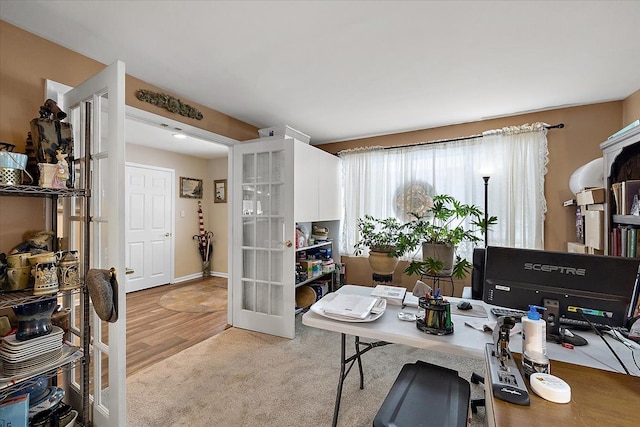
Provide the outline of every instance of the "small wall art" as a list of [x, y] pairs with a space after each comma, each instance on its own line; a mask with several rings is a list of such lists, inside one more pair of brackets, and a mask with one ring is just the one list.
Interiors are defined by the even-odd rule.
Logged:
[[214, 180], [214, 203], [227, 203], [227, 179], [222, 179], [220, 180]]
[[190, 178], [184, 177], [180, 177], [180, 197], [187, 198], [192, 198], [201, 199], [203, 195], [203, 181], [200, 179]]

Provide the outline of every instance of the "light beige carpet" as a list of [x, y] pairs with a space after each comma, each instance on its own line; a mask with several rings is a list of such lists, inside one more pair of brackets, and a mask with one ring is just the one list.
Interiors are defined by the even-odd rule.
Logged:
[[184, 312], [197, 313], [218, 311], [227, 309], [227, 288], [216, 286], [210, 283], [204, 282], [182, 287], [178, 289], [168, 292], [159, 299], [158, 304], [164, 308], [175, 311]]
[[[303, 326], [298, 315], [296, 321], [296, 339], [290, 340], [231, 327], [222, 333], [127, 378], [127, 425], [138, 427], [167, 425], [176, 426], [258, 426], [262, 427], [309, 426], [331, 426], [339, 370], [340, 334]], [[371, 426], [375, 415], [403, 364], [422, 360], [456, 369], [462, 377], [468, 379], [473, 371], [482, 372], [482, 361], [396, 345], [389, 345], [371, 350], [363, 356], [365, 376], [365, 389], [359, 390], [357, 367], [350, 373], [345, 382], [338, 426]], [[484, 407], [473, 419], [472, 426], [482, 426], [484, 422]], [[482, 397], [483, 393], [481, 386], [471, 384], [472, 397]], [[349, 344], [353, 347], [353, 339], [349, 338]]]

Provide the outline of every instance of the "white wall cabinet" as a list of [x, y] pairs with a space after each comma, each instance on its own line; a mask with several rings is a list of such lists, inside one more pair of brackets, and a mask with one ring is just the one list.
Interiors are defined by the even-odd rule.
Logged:
[[340, 177], [340, 159], [333, 155], [308, 144], [292, 139], [294, 154], [294, 217], [297, 222], [309, 222], [333, 220], [339, 220], [341, 216]]

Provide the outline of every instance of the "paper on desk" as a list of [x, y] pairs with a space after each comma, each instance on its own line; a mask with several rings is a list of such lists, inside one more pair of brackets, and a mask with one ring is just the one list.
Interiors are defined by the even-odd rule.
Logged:
[[375, 304], [378, 300], [378, 298], [367, 296], [337, 293], [335, 297], [325, 305], [324, 310], [325, 313], [352, 318], [364, 319], [368, 315]]
[[403, 287], [390, 286], [384, 285], [377, 285], [373, 290], [370, 295], [374, 297], [385, 298], [389, 304], [394, 305], [402, 305], [407, 289]]
[[404, 299], [403, 304], [409, 307], [415, 307], [417, 308], [419, 306], [418, 301], [419, 303], [419, 298], [410, 293], [406, 293]]
[[[469, 326], [477, 330], [485, 332], [492, 332], [497, 325], [497, 321], [488, 321], [481, 319], [475, 320], [477, 319], [470, 319], [465, 321], [465, 325]], [[521, 323], [516, 323], [513, 327], [510, 332], [510, 336], [513, 336], [521, 332]]]

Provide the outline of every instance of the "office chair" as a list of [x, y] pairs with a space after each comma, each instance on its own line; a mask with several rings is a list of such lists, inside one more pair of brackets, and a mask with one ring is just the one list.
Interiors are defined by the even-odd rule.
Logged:
[[373, 427], [392, 427], [434, 426], [463, 427], [467, 426], [470, 397], [470, 383], [459, 376], [457, 371], [421, 361], [404, 365], [373, 421]]

